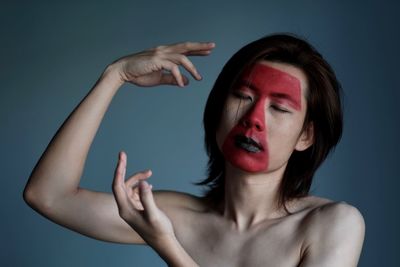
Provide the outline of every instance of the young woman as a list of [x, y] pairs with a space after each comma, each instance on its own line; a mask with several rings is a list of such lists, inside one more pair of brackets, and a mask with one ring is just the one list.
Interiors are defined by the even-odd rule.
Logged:
[[205, 142], [209, 159], [207, 179], [198, 183], [210, 187], [203, 197], [171, 191], [153, 191], [147, 180], [151, 175], [151, 170], [136, 173], [126, 180], [127, 153], [120, 152], [113, 182], [113, 195], [91, 191], [78, 187], [89, 149], [103, 117], [113, 97], [125, 81], [141, 87], [168, 84], [184, 87], [189, 79], [179, 71], [180, 65], [199, 81], [201, 76], [188, 57], [208, 55], [214, 47], [213, 43], [183, 43], [161, 46], [121, 58], [108, 66], [94, 87], [62, 125], [35, 167], [24, 191], [24, 198], [30, 206], [53, 221], [80, 233], [103, 241], [150, 245], [170, 266], [356, 266], [362, 249], [365, 227], [362, 215], [352, 205], [308, 195], [313, 175], [340, 138], [342, 130], [342, 113], [340, 99], [340, 86], [330, 66], [311, 45], [296, 36], [285, 34], [277, 34], [264, 37], [243, 47], [227, 62], [210, 93], [204, 114]]

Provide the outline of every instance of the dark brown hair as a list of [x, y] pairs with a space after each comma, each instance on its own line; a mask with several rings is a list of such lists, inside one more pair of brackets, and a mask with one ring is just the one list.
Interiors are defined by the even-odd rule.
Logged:
[[207, 173], [207, 178], [195, 184], [208, 186], [204, 197], [214, 205], [218, 205], [224, 199], [225, 165], [224, 158], [216, 143], [216, 133], [228, 93], [244, 69], [261, 59], [290, 64], [301, 69], [306, 74], [308, 87], [306, 96], [307, 102], [307, 110], [303, 127], [304, 131], [312, 121], [314, 141], [312, 146], [303, 151], [294, 151], [290, 157], [279, 189], [279, 206], [283, 206], [288, 211], [285, 205], [286, 201], [308, 195], [315, 172], [341, 138], [343, 123], [341, 100], [341, 87], [331, 67], [314, 47], [304, 40], [292, 34], [274, 34], [262, 38], [246, 45], [233, 55], [223, 68], [216, 81], [209, 95], [204, 112], [203, 122], [205, 131], [205, 148], [209, 157]]

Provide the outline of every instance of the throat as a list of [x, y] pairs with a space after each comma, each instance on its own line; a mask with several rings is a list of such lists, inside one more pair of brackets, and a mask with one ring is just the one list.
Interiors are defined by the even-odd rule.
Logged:
[[233, 229], [240, 231], [248, 230], [263, 222], [280, 218], [286, 214], [283, 208], [278, 206], [279, 192], [279, 187], [282, 177], [281, 173], [248, 173], [236, 168], [230, 164], [226, 162], [225, 191], [224, 200], [221, 206], [221, 215], [229, 222]]

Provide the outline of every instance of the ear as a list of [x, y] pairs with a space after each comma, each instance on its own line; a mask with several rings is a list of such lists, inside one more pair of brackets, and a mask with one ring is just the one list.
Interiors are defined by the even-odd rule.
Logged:
[[313, 122], [310, 122], [306, 128], [307, 129], [304, 129], [298, 140], [296, 145], [295, 148], [296, 151], [303, 151], [310, 147], [314, 142], [314, 129]]

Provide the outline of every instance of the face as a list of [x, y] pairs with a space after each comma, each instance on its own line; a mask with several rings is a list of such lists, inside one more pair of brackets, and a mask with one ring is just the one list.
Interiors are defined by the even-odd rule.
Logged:
[[307, 106], [305, 97], [307, 84], [306, 77], [302, 70], [289, 64], [265, 61], [259, 61], [245, 71], [231, 90], [226, 100], [219, 127], [216, 134], [217, 143], [225, 159], [234, 166], [244, 171], [253, 173], [260, 172], [269, 172], [285, 166], [290, 156], [294, 150], [304, 150], [312, 144], [312, 134], [308, 131], [302, 131]]

